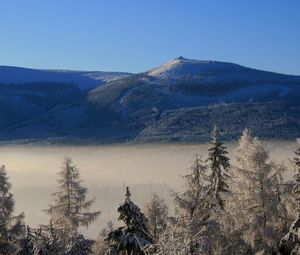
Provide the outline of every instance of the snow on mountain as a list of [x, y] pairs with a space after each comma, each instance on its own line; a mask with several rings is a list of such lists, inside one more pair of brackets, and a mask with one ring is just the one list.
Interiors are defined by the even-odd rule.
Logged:
[[108, 81], [114, 80], [120, 78], [130, 75], [129, 73], [113, 72], [87, 71], [56, 70], [44, 70], [27, 68], [6, 66], [0, 66], [0, 83], [11, 84], [29, 83], [38, 82], [66, 83], [72, 83], [78, 86], [82, 90], [87, 90], [92, 89]]
[[[300, 119], [300, 76], [287, 75], [258, 70], [231, 63], [212, 61], [206, 61], [192, 60], [179, 57], [147, 72], [110, 82], [89, 92], [88, 102], [99, 107], [99, 109], [111, 110], [115, 115], [114, 123], [121, 123], [125, 121], [126, 125], [132, 124], [129, 128], [124, 125], [124, 130], [134, 131], [133, 125], [135, 129], [134, 140], [143, 142], [180, 141], [193, 141], [207, 138], [212, 127], [216, 124], [221, 125], [226, 132], [226, 137], [231, 139], [240, 135], [241, 130], [248, 127], [267, 137], [294, 137], [297, 133], [292, 130], [292, 126], [299, 126], [298, 119]], [[269, 133], [264, 133], [261, 127], [266, 125]]]
[[168, 62], [145, 73], [149, 76], [161, 80], [164, 84], [166, 79], [179, 82], [183, 80], [191, 82], [196, 82], [206, 84], [217, 82], [236, 82], [259, 83], [263, 83], [273, 81], [277, 82], [280, 80], [299, 80], [299, 76], [287, 75], [264, 71], [246, 67], [234, 63], [215, 61], [208, 61], [188, 59], [181, 57], [170, 60], [169, 62]]
[[243, 128], [248, 127], [258, 136], [270, 138], [294, 138], [300, 135], [300, 76], [286, 75], [263, 71], [225, 62], [192, 60], [179, 57], [147, 72], [132, 75], [121, 73], [50, 70], [40, 70], [12, 67], [0, 67], [0, 141], [23, 140], [47, 140], [55, 142], [63, 142], [82, 141], [86, 143], [135, 142], [187, 142], [206, 141], [214, 125], [221, 127], [227, 140], [239, 137]]
[[184, 76], [193, 75], [199, 75], [209, 71], [226, 70], [230, 69], [231, 70], [235, 69], [236, 70], [243, 68], [234, 64], [222, 62], [214, 61], [203, 61], [199, 60], [187, 59], [183, 57], [179, 57], [171, 60], [164, 64], [156, 68], [150, 70], [147, 74], [151, 76], [163, 78], [172, 77]]

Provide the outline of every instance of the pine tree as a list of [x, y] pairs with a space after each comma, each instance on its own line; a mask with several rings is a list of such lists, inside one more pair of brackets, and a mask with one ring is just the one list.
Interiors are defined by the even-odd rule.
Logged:
[[148, 245], [152, 244], [152, 238], [149, 231], [148, 226], [148, 220], [140, 210], [140, 208], [132, 202], [130, 198], [131, 194], [127, 186], [125, 197], [125, 202], [118, 207], [119, 216], [118, 220], [124, 221], [125, 226], [117, 228], [109, 233], [108, 234], [105, 239], [109, 246], [110, 247], [107, 254], [113, 255], [117, 254], [136, 255], [141, 255], [145, 254], [144, 249]]
[[294, 254], [300, 254], [300, 139], [297, 139], [295, 154], [295, 156], [293, 160], [295, 172], [294, 179], [293, 193], [296, 201], [297, 212], [297, 216], [293, 223], [291, 225], [288, 233], [282, 238], [280, 242], [279, 247], [281, 254], [285, 255]]
[[145, 214], [149, 221], [149, 228], [150, 232], [154, 239], [154, 240], [158, 240], [160, 235], [163, 233], [166, 228], [167, 222], [168, 211], [168, 207], [165, 202], [164, 199], [160, 198], [157, 194], [153, 194], [150, 200], [146, 205], [145, 212]]
[[7, 254], [10, 255], [17, 250], [16, 244], [18, 240], [24, 235], [24, 225], [23, 223], [24, 215], [22, 214], [15, 216], [13, 215], [15, 202], [14, 201], [12, 193], [10, 191], [11, 189], [11, 185], [8, 179], [5, 167], [1, 165], [0, 170], [0, 254], [5, 255]]
[[219, 136], [219, 131], [216, 126], [212, 133], [212, 139], [208, 151], [208, 159], [206, 160], [209, 164], [211, 182], [210, 195], [214, 199], [210, 200], [214, 203], [209, 206], [218, 206], [222, 209], [224, 209], [224, 201], [222, 197], [222, 193], [228, 192], [228, 186], [227, 182], [228, 178], [228, 170], [230, 166], [229, 159], [226, 155], [228, 154], [226, 148], [223, 144], [219, 139], [220, 135]]
[[232, 178], [230, 188], [232, 193], [227, 202], [226, 208], [234, 219], [228, 227], [232, 227], [232, 231], [240, 235], [246, 243], [250, 245], [253, 253], [263, 251], [267, 253], [276, 252], [276, 248], [280, 238], [280, 233], [286, 229], [286, 210], [280, 199], [280, 187], [283, 182], [282, 177], [282, 172], [286, 169], [281, 165], [279, 165], [269, 160], [269, 153], [258, 139], [251, 136], [248, 130], [245, 130], [239, 142], [239, 147], [237, 151], [237, 166], [231, 167]]
[[82, 226], [88, 227], [90, 223], [96, 220], [101, 211], [91, 212], [89, 210], [95, 199], [87, 200], [87, 189], [81, 186], [82, 181], [81, 181], [78, 168], [74, 166], [70, 158], [65, 158], [61, 171], [59, 173], [60, 179], [58, 179], [59, 188], [57, 192], [53, 193], [54, 201], [45, 212], [50, 216], [50, 224], [53, 229], [61, 233], [62, 241], [66, 247], [71, 239], [78, 235], [78, 228]]

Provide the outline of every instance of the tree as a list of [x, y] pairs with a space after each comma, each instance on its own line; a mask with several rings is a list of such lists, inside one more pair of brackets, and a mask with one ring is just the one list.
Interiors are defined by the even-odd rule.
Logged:
[[148, 221], [144, 214], [141, 212], [139, 207], [133, 203], [130, 199], [131, 194], [127, 186], [124, 203], [119, 206], [118, 211], [120, 215], [118, 219], [124, 222], [125, 226], [116, 229], [108, 233], [105, 240], [110, 247], [106, 254], [113, 255], [117, 254], [136, 255], [141, 255], [145, 254], [144, 249], [146, 246], [151, 245], [153, 241], [148, 228]]
[[[185, 188], [184, 192], [180, 193], [174, 193], [173, 196], [176, 212], [176, 222], [178, 233], [181, 237], [182, 242], [188, 244], [189, 250], [189, 254], [198, 254], [197, 252], [203, 248], [199, 247], [205, 242], [200, 234], [208, 223], [209, 216], [208, 209], [209, 199], [208, 192], [210, 185], [209, 181], [209, 177], [207, 174], [207, 167], [203, 163], [198, 155], [196, 155], [192, 165], [190, 169], [190, 173], [184, 176], [185, 184]], [[204, 246], [208, 246], [205, 243]]]
[[112, 221], [109, 221], [106, 226], [106, 227], [102, 229], [98, 237], [93, 246], [93, 250], [92, 254], [95, 255], [104, 255], [109, 248], [108, 244], [104, 240], [107, 235], [114, 230], [114, 225]]
[[218, 206], [222, 209], [224, 209], [224, 201], [222, 198], [221, 194], [228, 192], [228, 185], [226, 181], [229, 177], [227, 173], [230, 166], [229, 159], [226, 155], [228, 154], [226, 148], [223, 144], [219, 139], [220, 135], [219, 136], [219, 131], [216, 126], [212, 133], [212, 139], [208, 151], [208, 159], [206, 160], [209, 164], [211, 182], [210, 195], [214, 199], [209, 200], [215, 203], [209, 206]]
[[181, 222], [174, 222], [174, 218], [170, 217], [168, 220], [166, 228], [162, 234], [160, 234], [159, 239], [154, 241], [156, 242], [151, 246], [147, 247], [146, 252], [147, 255], [175, 255], [173, 254], [180, 255], [185, 255], [190, 254], [190, 240], [184, 237], [186, 236], [179, 232], [182, 229], [179, 223]]
[[293, 160], [295, 172], [294, 179], [293, 193], [295, 197], [297, 204], [298, 209], [297, 207], [298, 212], [300, 212], [300, 139], [297, 139], [296, 144], [296, 150], [294, 151], [295, 155], [294, 159]]
[[18, 240], [24, 235], [24, 225], [23, 223], [24, 215], [23, 213], [16, 216], [13, 215], [14, 211], [14, 206], [15, 204], [12, 193], [10, 192], [11, 188], [11, 185], [8, 179], [5, 167], [1, 165], [0, 170], [0, 254], [5, 255], [7, 254], [10, 255], [17, 250], [16, 244]]
[[295, 254], [295, 255], [300, 253], [300, 234], [299, 236], [300, 230], [300, 139], [297, 139], [295, 154], [293, 161], [295, 172], [294, 178], [293, 193], [294, 196], [296, 201], [297, 212], [297, 216], [293, 223], [291, 225], [288, 233], [280, 240], [279, 249], [281, 253], [282, 254], [287, 255], [291, 254]]
[[240, 235], [246, 243], [250, 245], [253, 253], [263, 251], [269, 254], [276, 251], [277, 245], [280, 239], [280, 235], [286, 228], [286, 210], [280, 199], [280, 188], [283, 182], [282, 177], [282, 172], [286, 169], [282, 166], [270, 161], [268, 152], [257, 138], [253, 138], [248, 130], [244, 130], [243, 134], [239, 142], [239, 146], [237, 152], [237, 165], [231, 167], [231, 173], [232, 175], [230, 189], [232, 192], [227, 202], [226, 208], [233, 217], [233, 221], [227, 226], [234, 232]]
[[81, 181], [78, 168], [74, 166], [71, 159], [66, 157], [63, 163], [62, 169], [59, 173], [60, 179], [58, 179], [59, 188], [57, 192], [53, 193], [54, 199], [53, 204], [45, 211], [50, 217], [50, 226], [56, 231], [60, 232], [63, 244], [66, 245], [77, 236], [79, 227], [82, 226], [88, 227], [90, 223], [96, 220], [101, 211], [91, 212], [89, 210], [95, 199], [87, 200], [87, 189], [81, 186], [82, 181]]
[[162, 200], [157, 194], [153, 194], [150, 200], [146, 205], [145, 210], [145, 214], [149, 221], [149, 228], [150, 232], [154, 239], [154, 240], [158, 240], [160, 235], [163, 233], [166, 228], [167, 222], [168, 211], [168, 207], [165, 202], [163, 198]]

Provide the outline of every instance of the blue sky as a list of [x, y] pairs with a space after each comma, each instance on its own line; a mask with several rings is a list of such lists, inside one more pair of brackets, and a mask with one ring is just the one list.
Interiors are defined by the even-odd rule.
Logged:
[[161, 64], [170, 59], [180, 56], [197, 59], [206, 59], [233, 62], [248, 66], [266, 70], [300, 75], [300, 0], [247, 0], [243, 1], [233, 0], [106, 0], [10, 0], [0, 2], [0, 65], [9, 65], [39, 68], [89, 70], [96, 70], [140, 72]]

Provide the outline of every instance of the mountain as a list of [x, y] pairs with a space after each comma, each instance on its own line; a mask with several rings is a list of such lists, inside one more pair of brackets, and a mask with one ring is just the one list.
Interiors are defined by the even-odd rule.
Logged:
[[94, 88], [108, 81], [124, 77], [130, 75], [129, 73], [115, 72], [84, 71], [57, 70], [43, 70], [26, 68], [5, 66], [0, 66], [0, 83], [11, 84], [29, 83], [38, 82], [66, 83], [71, 83], [75, 84], [82, 90], [86, 90]]
[[251, 129], [254, 134], [263, 138], [286, 139], [293, 139], [300, 136], [300, 76], [286, 75], [263, 71], [225, 62], [192, 60], [179, 57], [146, 72], [110, 80], [93, 89], [83, 90], [73, 84], [65, 83], [41, 82], [40, 83], [0, 85], [0, 140], [4, 141], [19, 140], [72, 143], [76, 142], [91, 143], [133, 142], [141, 143], [156, 142], [194, 142], [207, 141], [214, 125], [219, 126], [225, 139], [236, 139], [246, 127]]

